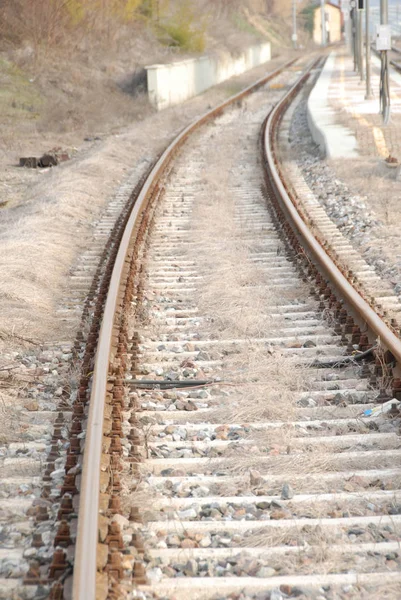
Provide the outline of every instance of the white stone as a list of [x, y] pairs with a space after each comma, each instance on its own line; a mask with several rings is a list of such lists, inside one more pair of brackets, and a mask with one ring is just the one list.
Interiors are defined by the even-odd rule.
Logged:
[[198, 513], [194, 508], [191, 508], [189, 509], [181, 511], [180, 512], [179, 510], [177, 514], [180, 519], [185, 520], [191, 519], [197, 517]]
[[147, 576], [150, 582], [152, 583], [156, 583], [160, 582], [163, 577], [163, 573], [161, 569], [157, 567], [155, 568], [149, 569], [147, 572]]
[[211, 546], [212, 542], [211, 537], [208, 535], [201, 539], [200, 543], [199, 541], [199, 546], [203, 548], [207, 548], [207, 547]]

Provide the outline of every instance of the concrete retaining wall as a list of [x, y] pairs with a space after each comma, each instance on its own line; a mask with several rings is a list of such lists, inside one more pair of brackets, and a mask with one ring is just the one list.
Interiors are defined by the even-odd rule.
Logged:
[[336, 114], [334, 108], [330, 106], [329, 99], [329, 89], [335, 61], [335, 53], [331, 53], [328, 58], [322, 71], [308, 99], [307, 106], [307, 117], [310, 130], [315, 143], [319, 145], [324, 154], [328, 158], [352, 158], [358, 156], [356, 138], [351, 130], [336, 123]]
[[205, 56], [198, 59], [191, 59], [168, 64], [157, 64], [146, 67], [147, 73], [148, 93], [151, 104], [158, 110], [180, 103], [223, 81], [269, 61], [271, 57], [271, 45], [267, 43], [249, 48], [238, 57], [234, 58], [230, 55], [223, 57], [211, 57]]

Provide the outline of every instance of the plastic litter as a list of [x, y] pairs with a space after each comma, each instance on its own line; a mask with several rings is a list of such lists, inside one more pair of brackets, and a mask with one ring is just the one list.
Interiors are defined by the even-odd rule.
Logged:
[[401, 402], [394, 398], [384, 403], [376, 406], [374, 408], [368, 409], [363, 412], [363, 416], [368, 417], [376, 417], [389, 412], [394, 406], [398, 408]]

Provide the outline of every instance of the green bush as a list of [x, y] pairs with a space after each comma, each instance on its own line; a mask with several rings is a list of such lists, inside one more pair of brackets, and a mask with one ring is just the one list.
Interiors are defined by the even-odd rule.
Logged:
[[258, 37], [262, 37], [259, 31], [240, 14], [239, 13], [235, 13], [232, 18], [233, 22], [238, 29], [240, 30]]
[[172, 21], [164, 24], [161, 28], [164, 33], [168, 35], [167, 40], [168, 45], [178, 47], [184, 50], [196, 52], [202, 52], [205, 50], [206, 42], [204, 31], [195, 29], [188, 23], [181, 23]]
[[162, 41], [171, 46], [175, 46], [187, 51], [198, 52], [204, 52], [206, 45], [206, 21], [204, 15], [197, 14], [192, 0], [181, 0], [176, 6], [174, 12], [159, 22], [159, 33]]
[[304, 20], [304, 26], [306, 30], [311, 36], [313, 35], [314, 23], [314, 16], [316, 8], [316, 5], [312, 5], [305, 7], [301, 12], [301, 16]]

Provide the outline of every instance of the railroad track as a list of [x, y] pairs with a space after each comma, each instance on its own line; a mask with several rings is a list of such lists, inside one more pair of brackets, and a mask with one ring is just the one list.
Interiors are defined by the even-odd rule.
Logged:
[[[377, 303], [358, 294], [344, 275], [344, 267], [331, 247], [332, 261], [308, 229], [306, 207], [297, 211], [280, 178], [277, 149], [277, 134], [283, 114], [316, 65], [308, 59], [289, 65], [220, 108], [183, 132], [157, 163], [136, 200], [117, 254], [106, 301], [93, 375], [91, 357], [87, 359], [71, 425], [73, 437], [66, 455], [69, 472], [64, 482], [55, 551], [50, 569], [51, 598], [243, 598], [399, 598], [401, 593], [400, 553], [400, 421], [396, 398], [400, 395], [398, 365], [401, 355], [396, 323], [376, 314]], [[84, 464], [79, 456], [85, 439]]]

